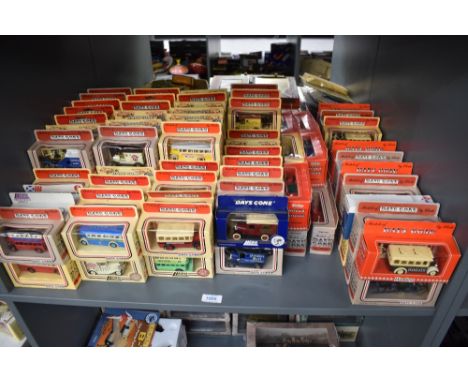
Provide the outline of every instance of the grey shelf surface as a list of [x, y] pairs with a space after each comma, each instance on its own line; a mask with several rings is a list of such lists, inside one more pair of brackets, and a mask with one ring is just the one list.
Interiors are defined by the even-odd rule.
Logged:
[[[45, 289], [15, 288], [8, 293], [0, 296], [15, 302], [28, 302], [60, 305], [106, 307], [123, 307], [137, 309], [179, 310], [188, 311], [253, 313], [272, 314], [343, 315], [391, 316], [433, 316], [434, 308], [359, 306], [350, 303], [338, 255], [335, 253], [331, 256], [309, 256], [305, 258], [286, 257], [284, 263], [284, 273], [282, 277], [221, 275], [216, 275], [214, 279], [184, 279], [150, 278], [146, 284], [83, 282], [77, 291]], [[209, 304], [200, 302], [203, 293], [223, 295], [222, 304]]]
[[467, 297], [462, 304], [457, 314], [457, 316], [461, 316], [466, 317], [468, 316], [468, 295]]

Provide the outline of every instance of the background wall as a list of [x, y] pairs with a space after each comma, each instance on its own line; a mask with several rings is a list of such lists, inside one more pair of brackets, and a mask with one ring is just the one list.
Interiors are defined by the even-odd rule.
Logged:
[[398, 140], [398, 148], [404, 151], [406, 160], [415, 162], [414, 173], [420, 175], [420, 188], [425, 193], [431, 194], [435, 200], [441, 203], [441, 216], [447, 221], [457, 222], [456, 236], [464, 252], [468, 246], [468, 135], [467, 131], [468, 117], [468, 53], [466, 49], [467, 37], [446, 37], [338, 36], [335, 40], [332, 68], [332, 80], [349, 86], [353, 96], [360, 101], [369, 101], [382, 119], [381, 123], [385, 138]]
[[43, 128], [45, 124], [53, 124], [53, 115], [61, 112], [63, 107], [89, 87], [110, 86], [138, 86], [152, 79], [150, 43], [148, 36], [51, 36], [47, 37], [35, 36], [23, 36], [19, 37], [1, 37], [0, 81], [2, 87], [0, 107], [2, 136], [0, 140], [0, 204], [9, 206], [8, 191], [20, 190], [21, 185], [32, 181], [32, 172], [26, 150], [34, 142], [33, 130]]

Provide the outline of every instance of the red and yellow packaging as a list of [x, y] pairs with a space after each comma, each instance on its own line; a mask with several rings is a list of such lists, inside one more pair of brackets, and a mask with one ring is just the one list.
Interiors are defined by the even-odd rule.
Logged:
[[80, 93], [79, 95], [79, 99], [82, 100], [98, 100], [117, 99], [123, 102], [126, 98], [126, 94], [123, 92], [119, 93], [115, 93], [111, 92], [109, 93]]
[[310, 226], [310, 219], [312, 196], [312, 189], [308, 173], [308, 167], [306, 163], [286, 163], [284, 167], [284, 171], [285, 193], [288, 198], [288, 222], [289, 226], [293, 225], [297, 228], [308, 230]]
[[189, 161], [167, 160], [159, 160], [159, 167], [161, 170], [170, 171], [205, 171], [219, 173], [219, 169], [220, 167], [218, 162], [212, 161]]
[[114, 107], [111, 105], [88, 105], [86, 106], [67, 106], [63, 108], [64, 114], [69, 115], [69, 114], [74, 115], [87, 114], [102, 113], [106, 114], [108, 120], [113, 118], [114, 111]]
[[158, 170], [154, 172], [155, 186], [153, 191], [167, 191], [186, 190], [209, 191], [214, 193], [216, 189], [217, 176], [216, 172], [196, 171], [172, 171]]
[[344, 110], [349, 111], [367, 111], [371, 110], [371, 105], [366, 103], [367, 104], [361, 103], [363, 104], [347, 103], [319, 103], [318, 110], [318, 116], [320, 120], [323, 113], [321, 112], [325, 110], [340, 111]]
[[119, 187], [124, 187], [127, 189], [139, 189], [145, 192], [149, 191], [152, 186], [150, 178], [147, 175], [135, 176], [109, 175], [91, 174], [89, 176], [89, 181], [90, 187], [97, 188], [97, 187], [108, 188]]
[[282, 167], [283, 163], [283, 158], [279, 156], [252, 156], [240, 155], [236, 156], [230, 155], [225, 155], [222, 159], [224, 165], [229, 166], [243, 166], [258, 167], [256, 166], [265, 167]]
[[145, 200], [145, 195], [141, 189], [133, 189], [119, 188], [113, 187], [115, 188], [81, 188], [79, 191], [80, 198], [79, 205], [87, 205], [89, 204], [94, 205], [98, 204], [119, 205], [131, 205], [136, 207], [140, 210]]
[[285, 185], [283, 180], [260, 180], [254, 178], [245, 180], [233, 179], [219, 179], [217, 193], [219, 195], [237, 195], [241, 194], [250, 195], [271, 195], [284, 196]]
[[220, 163], [222, 150], [221, 145], [221, 124], [214, 122], [182, 122], [164, 122], [162, 125], [162, 134], [159, 140], [159, 156], [161, 160], [194, 161], [214, 161]]
[[88, 130], [34, 130], [36, 141], [28, 150], [28, 154], [33, 168], [48, 168], [56, 166], [56, 168], [71, 167], [76, 168], [77, 166], [94, 170], [95, 166], [94, 157], [92, 150], [92, 145], [94, 140], [92, 132]]
[[8, 263], [4, 264], [6, 271], [15, 287], [38, 288], [54, 289], [75, 290], [78, 288], [81, 282], [81, 277], [75, 262], [68, 257], [66, 257], [62, 265], [46, 265], [26, 264]]
[[203, 257], [213, 257], [213, 218], [211, 205], [199, 203], [187, 203], [167, 202], [163, 203], [155, 202], [144, 203], [141, 216], [137, 226], [138, 235], [144, 256], [182, 256], [202, 258]]
[[280, 92], [277, 88], [275, 89], [248, 88], [244, 88], [240, 89], [233, 88], [231, 91], [231, 98], [245, 98], [250, 99], [255, 98], [253, 99], [260, 98], [264, 99], [273, 98], [280, 98]]
[[53, 169], [37, 168], [33, 170], [35, 178], [33, 185], [58, 184], [76, 184], [77, 188], [87, 186], [89, 183], [89, 179], [90, 169]]
[[176, 96], [180, 93], [180, 89], [175, 87], [170, 87], [172, 88], [135, 88], [133, 94], [137, 95], [144, 94], [162, 94], [166, 93], [173, 94]]
[[171, 107], [173, 107], [175, 102], [176, 95], [175, 94], [167, 93], [159, 93], [153, 94], [150, 93], [146, 94], [137, 94], [127, 95], [127, 101], [167, 101], [169, 102]]
[[157, 146], [157, 128], [146, 126], [102, 126], [98, 130], [99, 136], [93, 147], [97, 168], [97, 173], [105, 175], [145, 175], [152, 176], [154, 168], [157, 168], [158, 159]]
[[304, 149], [303, 142], [303, 138], [299, 132], [282, 132], [281, 137], [282, 154], [284, 159], [285, 164], [288, 163], [298, 163], [305, 162], [306, 155]]
[[70, 257], [77, 261], [97, 262], [114, 261], [128, 261], [138, 259], [140, 251], [140, 244], [137, 239], [136, 228], [138, 217], [137, 207], [131, 206], [93, 205], [76, 205], [69, 208], [69, 219], [66, 223], [61, 233], [63, 239]]
[[379, 126], [380, 122], [380, 117], [338, 117], [328, 116], [323, 119], [322, 127], [324, 136], [324, 141], [330, 149], [333, 140], [346, 140], [369, 141], [380, 141], [382, 138], [382, 133]]
[[240, 166], [228, 166], [222, 165], [220, 171], [220, 177], [224, 180], [230, 179], [231, 180], [264, 180], [268, 181], [283, 180], [283, 167], [262, 167]]
[[60, 236], [61, 230], [64, 224], [64, 218], [60, 209], [20, 208], [12, 207], [0, 207], [0, 262], [31, 264], [57, 265], [64, 264], [67, 260], [67, 255], [64, 244]]
[[120, 108], [120, 103], [119, 99], [115, 98], [113, 99], [89, 100], [73, 100], [71, 103], [72, 107], [105, 107], [112, 106], [114, 110], [119, 110]]
[[[458, 246], [453, 235], [456, 225], [452, 223], [420, 221], [388, 220], [367, 219], [364, 224], [363, 234], [356, 255], [355, 264], [361, 278], [385, 281], [432, 282], [448, 282], [461, 256]], [[409, 250], [418, 252], [417, 257], [406, 254]], [[432, 261], [428, 263], [427, 257], [432, 257]]]
[[193, 91], [181, 91], [177, 98], [177, 102], [198, 102], [202, 103], [211, 102], [223, 102], [223, 103], [227, 101], [227, 94], [225, 91], [215, 90], [216, 91], [210, 90], [195, 90]]
[[250, 146], [226, 145], [224, 149], [225, 155], [236, 156], [244, 156], [242, 155], [251, 156], [281, 156], [282, 150], [280, 146]]
[[228, 130], [281, 130], [281, 99], [273, 98], [258, 98], [254, 99], [242, 98], [231, 98], [229, 103], [228, 120]]
[[156, 202], [179, 203], [202, 203], [209, 204], [213, 209], [214, 195], [211, 191], [202, 191], [186, 190], [182, 191], [151, 191], [147, 193], [147, 202]]

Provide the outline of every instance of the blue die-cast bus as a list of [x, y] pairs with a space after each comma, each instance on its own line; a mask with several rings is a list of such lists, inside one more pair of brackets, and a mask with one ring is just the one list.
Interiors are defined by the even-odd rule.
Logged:
[[124, 225], [107, 226], [103, 225], [83, 225], [78, 228], [78, 239], [80, 244], [84, 246], [88, 245], [103, 246], [114, 248], [124, 248], [125, 244], [123, 238]]

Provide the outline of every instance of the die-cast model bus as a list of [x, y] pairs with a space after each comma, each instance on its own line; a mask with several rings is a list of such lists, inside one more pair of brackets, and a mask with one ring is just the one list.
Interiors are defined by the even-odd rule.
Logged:
[[38, 231], [26, 231], [18, 230], [16, 231], [8, 231], [3, 234], [6, 238], [7, 246], [12, 251], [27, 250], [34, 251], [40, 253], [47, 251], [47, 247], [44, 241], [42, 233]]
[[193, 258], [181, 258], [179, 259], [158, 259], [154, 260], [154, 264], [157, 270], [162, 271], [188, 272], [193, 272]]
[[125, 245], [122, 234], [123, 234], [124, 226], [120, 225], [111, 226], [101, 225], [81, 225], [78, 229], [78, 240], [81, 245], [86, 246], [90, 245], [99, 246], [110, 247], [114, 249], [119, 248], [124, 248]]
[[178, 249], [191, 248], [200, 249], [200, 239], [199, 234], [194, 223], [183, 223], [163, 222], [159, 222], [156, 231], [156, 239], [158, 246], [162, 247], [166, 250], [172, 251]]
[[214, 160], [214, 159], [210, 143], [206, 141], [174, 141], [169, 146], [168, 155], [169, 159], [174, 160], [185, 160], [206, 161], [210, 161]]
[[430, 247], [422, 245], [401, 245], [389, 244], [387, 251], [387, 256], [388, 262], [394, 273], [401, 275], [408, 273], [426, 273], [427, 275], [434, 276], [439, 273], [439, 269], [435, 261], [433, 253]]

